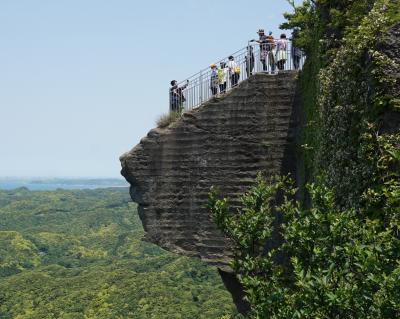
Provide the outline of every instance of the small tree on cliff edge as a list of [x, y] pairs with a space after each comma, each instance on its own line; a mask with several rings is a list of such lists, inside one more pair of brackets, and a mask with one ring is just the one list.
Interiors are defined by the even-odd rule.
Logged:
[[[251, 304], [250, 318], [400, 318], [400, 244], [398, 234], [398, 219], [388, 223], [380, 220], [372, 220], [355, 210], [339, 210], [334, 208], [333, 195], [325, 186], [310, 185], [308, 189], [312, 199], [312, 208], [302, 210], [293, 197], [295, 191], [292, 180], [285, 178], [278, 178], [268, 184], [259, 174], [254, 185], [241, 197], [242, 207], [237, 213], [231, 213], [227, 199], [218, 199], [216, 190], [212, 189], [209, 195], [208, 209], [214, 222], [233, 243], [234, 257], [232, 267], [244, 289], [247, 301]], [[265, 244], [275, 231], [279, 231], [283, 244], [273, 249], [266, 249]], [[280, 214], [284, 221], [276, 230], [273, 225], [277, 217], [273, 210]], [[274, 204], [277, 192], [281, 192], [282, 200], [279, 205]], [[276, 262], [286, 255], [288, 262]]]

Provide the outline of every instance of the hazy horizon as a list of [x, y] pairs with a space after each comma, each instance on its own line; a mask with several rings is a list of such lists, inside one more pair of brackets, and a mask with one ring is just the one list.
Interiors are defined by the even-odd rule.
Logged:
[[74, 179], [89, 180], [93, 179], [96, 180], [124, 180], [126, 179], [122, 176], [111, 177], [99, 176], [0, 176], [0, 180], [9, 180], [7, 179], [14, 180], [36, 180], [34, 179], [42, 180], [58, 180], [62, 179], [63, 180], [76, 180]]
[[65, 177], [67, 178], [59, 177], [0, 177], [0, 190], [11, 190], [21, 188], [26, 188], [31, 191], [50, 191], [60, 189], [71, 190], [86, 189], [130, 187], [124, 178], [112, 178], [80, 177]]

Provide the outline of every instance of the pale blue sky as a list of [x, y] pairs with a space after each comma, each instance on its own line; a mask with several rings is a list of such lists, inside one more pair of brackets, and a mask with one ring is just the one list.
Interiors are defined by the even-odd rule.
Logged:
[[0, 0], [0, 176], [119, 177], [119, 155], [132, 148], [153, 127], [157, 117], [168, 110], [168, 90], [170, 79], [182, 80], [217, 60], [245, 46], [248, 39], [257, 37], [256, 32], [260, 27], [278, 33], [278, 26], [283, 20], [282, 13], [291, 9], [286, 0], [229, 1], [225, 0], [149, 0], [145, 1], [125, 0]]

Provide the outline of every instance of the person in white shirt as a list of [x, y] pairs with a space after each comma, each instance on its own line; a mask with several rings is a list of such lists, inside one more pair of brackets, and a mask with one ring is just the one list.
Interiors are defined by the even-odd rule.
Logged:
[[284, 70], [285, 64], [287, 57], [287, 52], [286, 54], [287, 48], [287, 41], [285, 33], [280, 36], [280, 38], [277, 42], [276, 40], [276, 50], [277, 48], [276, 57], [277, 65], [279, 70]]
[[233, 56], [229, 56], [228, 61], [229, 59], [227, 66], [228, 66], [231, 83], [232, 88], [233, 87], [237, 86], [239, 80], [240, 74], [240, 68], [236, 62], [235, 63], [234, 58]]

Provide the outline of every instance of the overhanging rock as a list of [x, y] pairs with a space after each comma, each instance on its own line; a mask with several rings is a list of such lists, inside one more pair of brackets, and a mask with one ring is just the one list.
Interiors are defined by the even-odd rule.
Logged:
[[255, 74], [225, 96], [217, 98], [195, 110], [183, 114], [182, 118], [165, 129], [154, 129], [131, 151], [121, 156], [122, 174], [131, 185], [130, 192], [133, 200], [139, 204], [138, 209], [146, 234], [146, 239], [170, 251], [189, 256], [195, 256], [228, 272], [231, 253], [228, 242], [210, 221], [208, 213], [203, 207], [207, 200], [207, 195], [211, 186], [217, 186], [223, 196], [234, 197], [246, 190], [260, 170], [268, 175], [295, 173], [296, 160], [294, 142], [299, 122], [296, 110], [296, 84], [297, 72], [284, 72], [277, 75]]

